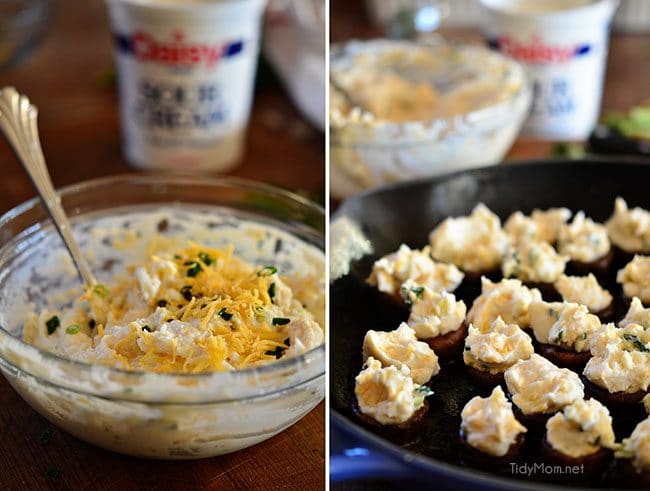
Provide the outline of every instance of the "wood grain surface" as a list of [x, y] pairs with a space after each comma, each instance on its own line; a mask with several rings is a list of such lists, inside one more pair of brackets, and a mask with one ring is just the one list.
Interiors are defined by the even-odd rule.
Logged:
[[[296, 425], [274, 438], [249, 449], [225, 456], [197, 461], [175, 462], [150, 461], [125, 457], [93, 447], [59, 430], [36, 413], [17, 395], [4, 378], [0, 376], [0, 490], [26, 491], [45, 489], [77, 490], [272, 489], [322, 489], [324, 485], [324, 403], [320, 405]], [[99, 0], [60, 0], [49, 34], [36, 52], [17, 68], [0, 73], [0, 86], [13, 85], [29, 96], [39, 109], [39, 126], [44, 149], [54, 182], [59, 186], [94, 177], [134, 171], [125, 161], [121, 152], [116, 90], [113, 80], [112, 49], [104, 2]], [[267, 67], [261, 66], [244, 162], [232, 174], [282, 186], [322, 200], [324, 184], [324, 136], [305, 123]], [[0, 142], [0, 213], [33, 196], [34, 191], [6, 144]]]

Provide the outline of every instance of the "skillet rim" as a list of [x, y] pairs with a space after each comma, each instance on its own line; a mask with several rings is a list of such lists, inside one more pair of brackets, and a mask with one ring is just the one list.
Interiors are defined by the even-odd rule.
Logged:
[[[409, 450], [367, 430], [338, 411], [330, 404], [330, 420], [337, 428], [360, 439], [360, 444], [368, 444], [397, 460], [402, 464], [415, 470], [421, 470], [427, 472], [421, 476], [413, 476], [430, 481], [436, 474], [451, 482], [468, 485], [488, 486], [492, 489], [544, 491], [553, 490], [587, 490], [593, 488], [560, 486], [552, 483], [534, 482], [490, 474], [470, 467], [464, 468]], [[553, 158], [541, 158], [516, 160], [496, 165], [484, 166], [456, 171], [439, 175], [404, 181], [369, 189], [344, 200], [330, 218], [330, 223], [339, 218], [351, 215], [350, 211], [356, 204], [364, 201], [371, 197], [385, 193], [403, 190], [416, 186], [439, 184], [464, 175], [483, 176], [496, 173], [505, 172], [501, 169], [523, 168], [534, 169], [543, 167], [590, 166], [616, 166], [632, 168], [647, 166], [650, 172], [650, 159], [645, 159], [635, 156], [589, 156], [583, 159]], [[334, 335], [334, 326], [330, 326], [330, 336]], [[327, 397], [331, 397], [331, 386]]]

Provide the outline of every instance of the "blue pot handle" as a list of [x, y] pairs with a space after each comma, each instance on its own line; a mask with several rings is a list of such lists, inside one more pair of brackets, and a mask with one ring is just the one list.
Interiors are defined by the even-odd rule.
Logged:
[[331, 431], [330, 466], [330, 478], [332, 482], [356, 479], [371, 478], [395, 479], [413, 477], [413, 472], [407, 465], [400, 461], [359, 443], [357, 436], [347, 428], [332, 418]]
[[330, 478], [331, 482], [368, 478], [398, 479], [412, 477], [412, 471], [400, 462], [377, 452], [363, 447], [355, 447], [346, 449], [342, 453], [336, 454], [332, 454], [330, 458]]

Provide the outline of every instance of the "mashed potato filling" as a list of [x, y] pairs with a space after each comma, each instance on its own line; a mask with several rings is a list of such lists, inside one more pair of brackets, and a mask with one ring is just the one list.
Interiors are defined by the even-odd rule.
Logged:
[[501, 267], [504, 277], [509, 278], [517, 278], [525, 282], [536, 283], [553, 283], [563, 274], [569, 258], [565, 256], [558, 254], [552, 246], [546, 242], [525, 240], [518, 243], [514, 246], [509, 247], [504, 256]]
[[538, 342], [558, 346], [569, 351], [584, 352], [590, 350], [590, 338], [602, 327], [599, 318], [589, 312], [586, 306], [575, 303], [561, 302], [549, 303], [543, 301], [531, 303], [530, 310], [531, 326]]
[[642, 326], [646, 329], [650, 329], [650, 308], [645, 308], [639, 298], [633, 297], [628, 311], [623, 319], [619, 321], [618, 326], [622, 328], [632, 324], [638, 324]]
[[516, 441], [519, 435], [527, 431], [525, 427], [518, 422], [513, 413], [511, 403], [507, 401], [504, 393], [500, 386], [496, 386], [488, 398], [474, 397], [466, 404], [461, 413], [461, 432], [469, 445], [489, 455], [501, 457], [507, 454], [510, 448]]
[[578, 458], [593, 454], [602, 448], [616, 449], [615, 437], [612, 425], [612, 419], [607, 408], [595, 399], [577, 400], [565, 407], [562, 413], [557, 413], [546, 422], [546, 438], [551, 447], [557, 451], [573, 458]]
[[403, 286], [402, 291], [408, 304], [411, 304], [411, 312], [407, 322], [414, 331], [419, 339], [429, 339], [456, 331], [462, 326], [466, 313], [466, 304], [461, 300], [457, 301], [455, 295], [447, 292], [437, 292], [407, 281]]
[[125, 274], [109, 285], [98, 284], [88, 290], [62, 313], [43, 311], [39, 314], [31, 313], [25, 321], [23, 333], [25, 341], [45, 350], [71, 359], [129, 370], [192, 373], [241, 369], [300, 354], [324, 343], [323, 330], [308, 310], [294, 297], [294, 293], [273, 265], [257, 267], [234, 256], [232, 247], [226, 250], [205, 248], [191, 242], [188, 247], [180, 250], [151, 250], [144, 264], [127, 266]]

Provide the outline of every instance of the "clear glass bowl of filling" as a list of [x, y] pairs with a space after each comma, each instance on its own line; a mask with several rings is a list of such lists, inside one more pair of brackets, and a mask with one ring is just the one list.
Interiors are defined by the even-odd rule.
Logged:
[[[21, 321], [28, 310], [54, 304], [65, 307], [66, 296], [81, 285], [40, 202], [34, 198], [0, 216], [0, 370], [18, 393], [37, 411], [64, 430], [87, 442], [124, 454], [161, 459], [193, 459], [229, 453], [256, 444], [288, 428], [315, 407], [324, 398], [325, 349], [322, 345], [299, 355], [240, 370], [193, 374], [131, 371], [66, 359], [23, 342]], [[178, 234], [198, 242], [213, 241], [215, 247], [230, 242], [243, 259], [259, 265], [276, 259], [286, 270], [313, 274], [316, 285], [308, 303], [322, 327], [324, 312], [324, 209], [292, 193], [244, 180], [154, 176], [118, 176], [80, 183], [60, 190], [60, 196], [82, 247], [100, 281], [110, 276], [111, 267], [119, 268], [122, 253], [116, 242], [131, 237], [135, 258], [138, 254], [137, 241], [147, 242], [148, 236], [160, 232]], [[240, 233], [241, 224], [259, 225], [261, 233]], [[107, 257], [110, 251], [115, 249], [115, 257]]]
[[532, 90], [522, 65], [486, 48], [445, 42], [435, 38], [427, 41], [384, 40], [354, 41], [332, 47], [330, 69], [330, 173], [332, 193], [340, 199], [379, 185], [499, 162], [513, 143], [531, 107]]

